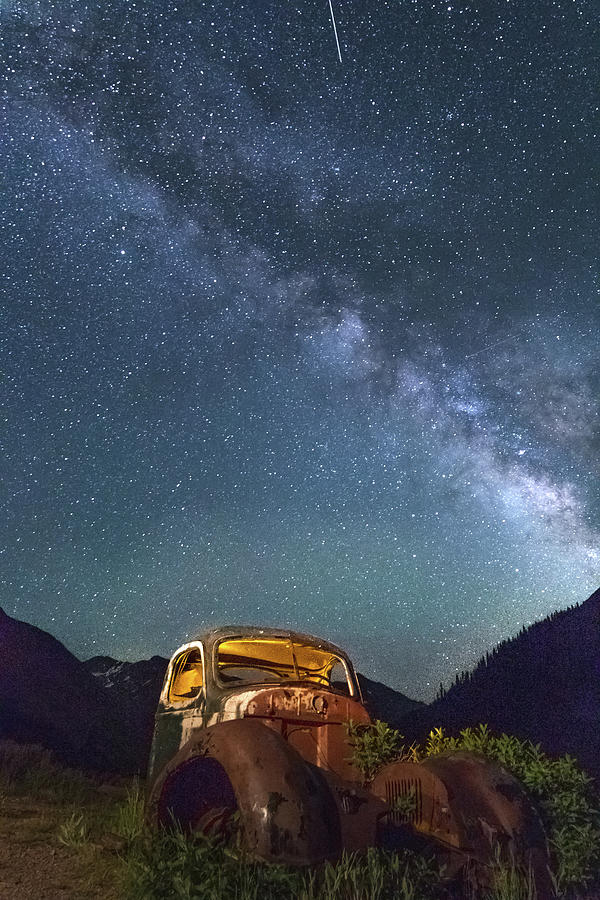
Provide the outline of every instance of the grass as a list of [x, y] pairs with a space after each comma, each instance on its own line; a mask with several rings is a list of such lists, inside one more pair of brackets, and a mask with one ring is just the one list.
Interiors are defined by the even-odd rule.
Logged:
[[41, 747], [16, 744], [11, 741], [0, 741], [0, 896], [18, 900], [28, 900], [32, 895], [47, 898], [66, 897], [81, 900], [124, 900], [127, 869], [124, 859], [105, 845], [106, 834], [119, 828], [128, 835], [122, 838], [121, 845], [125, 846], [130, 834], [130, 810], [132, 803], [139, 810], [139, 785], [124, 780], [114, 783], [60, 766], [48, 751]]
[[82, 813], [73, 812], [67, 820], [59, 826], [58, 835], [59, 841], [66, 846], [76, 847], [80, 847], [87, 843], [89, 839], [89, 833], [87, 824]]
[[[468, 900], [513, 900], [538, 900], [533, 874], [531, 869], [526, 870], [515, 864], [514, 859], [507, 859], [500, 853], [500, 849], [497, 845], [489, 872], [489, 885], [479, 891], [466, 889]], [[554, 896], [558, 899], [560, 895], [554, 892]], [[545, 896], [538, 899], [546, 900]]]
[[502, 866], [495, 870], [493, 877], [493, 884], [485, 900], [537, 900], [537, 893], [531, 876], [512, 866]]
[[343, 855], [339, 862], [305, 870], [263, 864], [234, 855], [224, 846], [201, 837], [189, 838], [176, 828], [147, 835], [145, 840], [131, 850], [127, 861], [129, 869], [128, 900], [252, 900], [380, 900], [440, 900], [449, 896], [441, 883], [439, 869], [432, 861], [411, 852], [389, 853], [373, 848], [363, 854]]
[[141, 836], [144, 828], [144, 794], [139, 779], [135, 778], [128, 791], [125, 800], [116, 806], [114, 817], [114, 832], [118, 835], [122, 836], [124, 840], [130, 843]]
[[[443, 883], [436, 862], [409, 850], [391, 854], [374, 848], [362, 854], [344, 855], [339, 862], [302, 870], [264, 864], [245, 858], [231, 848], [199, 836], [187, 836], [177, 829], [150, 831], [144, 827], [143, 785], [137, 780], [106, 781], [59, 767], [48, 753], [40, 748], [18, 748], [10, 742], [0, 742], [0, 844], [23, 848], [12, 855], [17, 866], [20, 855], [28, 853], [26, 864], [34, 869], [39, 854], [41, 889], [6, 893], [13, 900], [28, 900], [28, 896], [66, 896], [83, 900], [257, 900], [550, 900], [536, 896], [530, 875], [496, 857], [490, 872], [490, 883], [486, 888], [462, 890]], [[556, 897], [584, 900], [599, 899], [582, 881], [579, 887], [557, 888]], [[7, 880], [0, 858], [0, 886]]]

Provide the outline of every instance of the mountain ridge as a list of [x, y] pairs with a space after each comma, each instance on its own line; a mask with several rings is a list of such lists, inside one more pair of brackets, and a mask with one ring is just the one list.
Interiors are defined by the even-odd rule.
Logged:
[[[449, 734], [484, 721], [496, 732], [504, 732], [538, 743], [551, 755], [570, 753], [593, 775], [600, 778], [600, 589], [582, 603], [554, 613], [488, 651], [471, 672], [459, 673], [455, 683], [430, 704], [425, 704], [358, 673], [364, 699], [373, 718], [383, 719], [401, 730], [408, 740], [422, 740], [432, 728], [442, 726]], [[135, 662], [120, 661], [103, 654], [81, 662], [48, 632], [10, 617], [0, 608], [0, 737], [47, 746], [68, 764], [120, 772], [145, 772], [152, 734], [154, 716], [168, 661], [159, 655]]]
[[495, 732], [504, 732], [539, 744], [551, 755], [571, 754], [592, 775], [600, 778], [600, 588], [583, 602], [551, 614], [495, 647], [480, 660], [472, 671], [460, 673], [452, 686], [429, 705], [395, 722], [411, 739], [422, 739], [431, 728], [443, 726], [450, 734], [485, 721]]
[[[135, 737], [131, 740], [122, 726], [120, 717], [101, 687], [78, 659], [57, 638], [33, 625], [12, 618], [0, 608], [0, 737], [46, 746], [67, 764], [119, 771], [135, 771], [139, 747]], [[111, 733], [111, 742], [106, 741], [106, 733]]]

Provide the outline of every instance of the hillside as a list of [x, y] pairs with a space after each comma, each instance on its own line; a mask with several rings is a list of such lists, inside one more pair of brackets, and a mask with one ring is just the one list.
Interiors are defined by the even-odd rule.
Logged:
[[147, 739], [130, 729], [119, 708], [85, 666], [54, 637], [39, 628], [12, 618], [0, 609], [0, 739], [11, 739], [24, 744], [40, 744], [51, 750], [65, 763], [79, 767], [129, 773], [138, 771]]
[[420, 701], [414, 700], [380, 682], [371, 680], [361, 673], [357, 673], [364, 701], [372, 718], [390, 722], [397, 721], [408, 715], [427, 706]]
[[[377, 682], [359, 674], [364, 697], [372, 716], [396, 724], [409, 740], [420, 739], [434, 726], [443, 725], [449, 732], [485, 721], [496, 731], [505, 731], [541, 744], [549, 754], [571, 753], [589, 771], [600, 778], [600, 589], [582, 604], [549, 616], [489, 652], [471, 673], [461, 673], [454, 685], [429, 707]], [[145, 772], [152, 733], [154, 715], [168, 660], [159, 656], [137, 662], [122, 662], [103, 655], [81, 662], [50, 634], [0, 612], [0, 737], [47, 746], [70, 765], [122, 772]]]
[[441, 725], [451, 731], [482, 722], [487, 722], [492, 729], [529, 739], [552, 755], [571, 754], [592, 774], [600, 778], [600, 589], [583, 603], [556, 613], [522, 631], [519, 635], [500, 644], [484, 657], [472, 672], [459, 675], [454, 685], [431, 705], [401, 719], [401, 728], [410, 739], [420, 738], [432, 727]]

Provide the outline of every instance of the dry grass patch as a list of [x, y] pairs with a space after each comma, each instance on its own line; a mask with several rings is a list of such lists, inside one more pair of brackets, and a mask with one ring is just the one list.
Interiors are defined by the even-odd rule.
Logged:
[[[0, 897], [12, 900], [31, 900], [32, 896], [49, 900], [124, 900], [124, 864], [111, 842], [103, 840], [120, 814], [131, 780], [120, 779], [113, 783], [59, 766], [45, 749], [37, 747], [23, 747], [4, 740], [0, 744]], [[80, 822], [79, 840], [69, 840], [78, 829], [69, 831], [69, 822]]]

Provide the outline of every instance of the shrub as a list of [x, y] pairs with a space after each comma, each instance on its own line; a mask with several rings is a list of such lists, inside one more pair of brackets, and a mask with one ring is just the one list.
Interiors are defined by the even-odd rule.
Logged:
[[11, 785], [17, 783], [25, 778], [29, 777], [32, 772], [40, 770], [54, 774], [58, 768], [50, 751], [40, 745], [23, 745], [11, 740], [0, 740], [0, 771], [4, 780]]
[[346, 730], [349, 744], [352, 749], [352, 762], [361, 773], [366, 782], [371, 781], [377, 770], [387, 763], [404, 758], [411, 758], [411, 751], [406, 749], [403, 743], [403, 738], [400, 733], [383, 721], [378, 720], [370, 725], [360, 725], [350, 722], [346, 725]]
[[[432, 730], [423, 748], [412, 746], [410, 753], [413, 759], [421, 759], [440, 754], [463, 750], [476, 753], [498, 762], [515, 775], [526, 788], [540, 813], [550, 843], [555, 887], [559, 893], [577, 887], [584, 887], [597, 876], [600, 869], [600, 813], [592, 779], [583, 772], [572, 757], [567, 755], [552, 760], [536, 744], [504, 734], [497, 736], [490, 732], [486, 724], [474, 728], [466, 728], [456, 737], [446, 736], [441, 728]], [[384, 723], [378, 722], [354, 730], [351, 736], [354, 764], [371, 778], [378, 768], [391, 761], [391, 748], [398, 747], [397, 759], [404, 755], [403, 737]]]
[[79, 771], [66, 768], [60, 764], [49, 750], [39, 745], [23, 745], [10, 740], [1, 740], [0, 745], [0, 783], [5, 791], [16, 794], [26, 794], [37, 799], [43, 797], [67, 804], [81, 803], [94, 789], [94, 781]]

